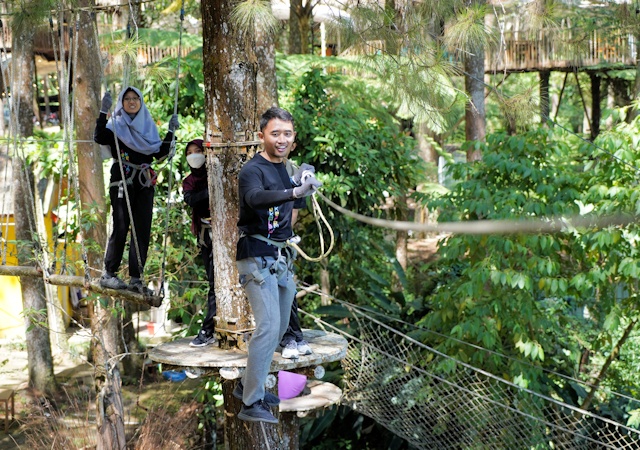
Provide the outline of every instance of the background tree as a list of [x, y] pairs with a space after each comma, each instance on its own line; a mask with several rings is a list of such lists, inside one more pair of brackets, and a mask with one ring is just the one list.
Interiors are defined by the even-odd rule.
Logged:
[[[18, 138], [33, 136], [33, 106], [34, 38], [37, 27], [42, 16], [42, 4], [36, 1], [26, 2], [20, 13], [13, 16], [12, 21], [13, 36], [12, 41], [11, 88], [11, 109], [12, 113], [11, 130]], [[29, 385], [42, 392], [53, 393], [56, 389], [48, 325], [46, 294], [43, 280], [35, 277], [21, 277], [21, 281], [29, 363]], [[34, 179], [32, 169], [22, 155], [14, 154], [13, 162], [14, 176], [19, 182], [14, 185], [14, 207], [16, 234], [17, 239], [26, 243], [19, 259], [23, 262], [34, 264], [37, 260], [42, 265], [42, 247], [36, 224], [36, 200]], [[23, 152], [23, 145], [18, 143], [13, 150]]]

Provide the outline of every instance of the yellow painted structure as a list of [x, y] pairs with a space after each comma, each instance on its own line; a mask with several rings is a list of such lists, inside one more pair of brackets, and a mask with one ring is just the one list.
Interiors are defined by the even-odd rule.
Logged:
[[[25, 329], [24, 319], [22, 315], [23, 308], [20, 278], [15, 276], [0, 276], [0, 339], [24, 337]], [[5, 265], [18, 265], [17, 250], [15, 239], [15, 229], [12, 215], [1, 217], [0, 229], [3, 239], [1, 247], [6, 254], [2, 255], [6, 260]], [[66, 286], [58, 286], [56, 290], [58, 299], [65, 313], [65, 325], [69, 326], [70, 318], [73, 312], [70, 297], [70, 289]], [[43, 218], [48, 238], [52, 235], [53, 221], [52, 216], [50, 212]], [[67, 250], [67, 260], [72, 261], [72, 257], [77, 256], [73, 250]], [[51, 239], [49, 243], [51, 248]]]

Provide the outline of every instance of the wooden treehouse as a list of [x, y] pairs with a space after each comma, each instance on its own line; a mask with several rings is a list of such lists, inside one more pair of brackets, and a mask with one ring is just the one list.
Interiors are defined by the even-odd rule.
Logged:
[[636, 43], [633, 35], [620, 33], [616, 30], [596, 30], [589, 33], [580, 33], [579, 30], [566, 29], [556, 32], [505, 32], [499, 44], [485, 52], [485, 72], [490, 73], [508, 72], [581, 71], [600, 71], [616, 69], [636, 68]]

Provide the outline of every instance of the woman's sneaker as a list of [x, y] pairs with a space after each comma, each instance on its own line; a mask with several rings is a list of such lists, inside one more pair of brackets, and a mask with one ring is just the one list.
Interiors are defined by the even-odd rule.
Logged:
[[188, 344], [192, 347], [203, 347], [212, 344], [217, 343], [217, 340], [214, 334], [207, 334], [205, 330], [201, 330], [195, 338]]
[[111, 275], [108, 273], [103, 273], [100, 279], [99, 283], [101, 287], [119, 290], [127, 289], [128, 285], [124, 281], [120, 280], [117, 276]]
[[282, 350], [282, 357], [288, 359], [297, 359], [299, 358], [299, 354], [298, 347], [295, 341], [296, 340], [290, 340]]
[[313, 352], [311, 348], [306, 340], [301, 340], [296, 343], [297, 347], [297, 349], [300, 355], [311, 355]]
[[130, 291], [141, 294], [147, 296], [152, 296], [153, 292], [145, 286], [143, 282], [140, 278], [132, 277], [129, 284], [127, 288]]
[[270, 411], [269, 407], [267, 405], [263, 400], [259, 400], [250, 406], [242, 405], [241, 409], [237, 417], [242, 420], [252, 422], [264, 422], [268, 423], [277, 424], [278, 420]]

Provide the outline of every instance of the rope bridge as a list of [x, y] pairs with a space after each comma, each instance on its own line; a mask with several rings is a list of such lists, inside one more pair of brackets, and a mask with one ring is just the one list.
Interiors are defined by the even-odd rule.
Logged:
[[[516, 385], [502, 378], [446, 355], [418, 341], [375, 318], [374, 313], [354, 305], [333, 299], [343, 305], [348, 312], [349, 329], [341, 329], [314, 317], [319, 326], [328, 327], [346, 337], [349, 342], [346, 358], [341, 361], [344, 369], [344, 395], [342, 403], [361, 413], [370, 417], [417, 448], [445, 450], [450, 449], [614, 449], [619, 450], [640, 448], [640, 431], [553, 398]], [[635, 403], [635, 408], [640, 408], [640, 400], [626, 398]], [[615, 394], [601, 390], [599, 394], [609, 396]]]

